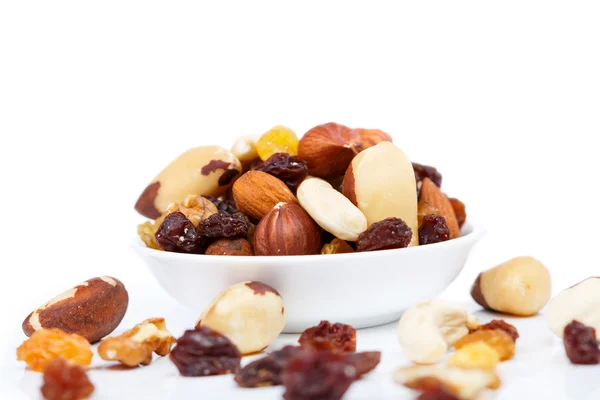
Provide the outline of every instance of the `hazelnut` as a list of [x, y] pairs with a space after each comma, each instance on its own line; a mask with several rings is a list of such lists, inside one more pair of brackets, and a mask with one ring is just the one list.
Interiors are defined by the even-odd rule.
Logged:
[[548, 269], [540, 262], [532, 257], [517, 257], [479, 274], [471, 289], [471, 295], [476, 302], [487, 309], [522, 316], [529, 316], [534, 315], [543, 308], [550, 298], [551, 294], [551, 278]]
[[203, 312], [196, 323], [196, 327], [206, 326], [224, 335], [234, 343], [241, 353], [245, 355], [261, 351], [272, 343], [283, 330], [285, 323], [285, 310], [282, 297], [275, 289], [261, 282], [250, 281], [236, 284], [226, 289], [217, 296]]
[[301, 255], [318, 254], [321, 247], [321, 232], [319, 227], [306, 211], [299, 204], [279, 203], [270, 211], [264, 217], [257, 225], [254, 235], [254, 249], [256, 255], [280, 256], [287, 255]]
[[574, 320], [575, 320], [593, 328], [600, 333], [600, 277], [591, 277], [561, 292], [552, 299], [545, 311], [545, 321], [549, 328], [559, 337], [563, 337], [565, 327]]
[[[417, 215], [417, 197], [415, 188], [416, 184], [412, 164], [401, 150], [391, 142], [382, 142], [359, 153], [352, 161], [345, 175], [343, 185], [343, 194], [351, 200], [366, 217], [369, 226], [386, 218], [393, 217], [400, 218], [411, 228], [412, 232], [418, 232]], [[414, 234], [409, 245], [413, 246], [418, 245], [418, 235]]]
[[377, 129], [370, 129], [358, 128], [354, 130], [356, 130], [359, 134], [363, 142], [363, 148], [366, 149], [384, 141], [391, 142], [393, 141], [391, 136], [385, 132], [381, 130]]
[[253, 250], [251, 244], [247, 240], [242, 238], [237, 239], [220, 239], [216, 241], [209, 245], [205, 252], [206, 255], [238, 256], [253, 256]]
[[234, 201], [238, 210], [256, 220], [260, 220], [277, 204], [281, 202], [290, 203], [297, 203], [296, 197], [282, 181], [272, 175], [259, 171], [252, 170], [247, 172], [240, 177], [235, 183], [232, 190]]
[[354, 157], [357, 154], [362, 150], [363, 142], [358, 132], [345, 126], [335, 123], [327, 123], [315, 127], [306, 132], [299, 142], [298, 151], [298, 156], [307, 162], [309, 174], [315, 176], [325, 178], [332, 178], [343, 174]]

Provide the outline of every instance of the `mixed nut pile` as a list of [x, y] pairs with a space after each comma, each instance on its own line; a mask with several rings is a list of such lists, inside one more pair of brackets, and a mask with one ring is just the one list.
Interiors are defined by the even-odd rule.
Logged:
[[[324, 321], [302, 332], [296, 346], [287, 345], [241, 367], [242, 356], [263, 352], [282, 333], [286, 318], [284, 299], [273, 287], [257, 281], [240, 282], [224, 290], [203, 311], [193, 327], [177, 339], [169, 331], [163, 318], [150, 318], [115, 336], [109, 336], [120, 323], [128, 307], [128, 292], [119, 280], [106, 276], [91, 279], [63, 293], [34, 310], [23, 322], [23, 331], [30, 338], [17, 348], [17, 359], [25, 361], [31, 370], [43, 372], [42, 394], [46, 400], [71, 400], [88, 398], [95, 390], [86, 373], [94, 355], [91, 343], [99, 342], [96, 350], [101, 359], [119, 363], [126, 369], [152, 364], [153, 355], [168, 356], [182, 376], [195, 377], [231, 374], [238, 387], [249, 388], [283, 385], [285, 400], [340, 400], [350, 386], [378, 366], [382, 354], [378, 351], [356, 352], [356, 330], [349, 325]], [[394, 378], [397, 382], [417, 391], [419, 400], [473, 400], [486, 390], [499, 388], [502, 383], [495, 369], [498, 364], [514, 357], [519, 334], [516, 327], [499, 318], [482, 324], [464, 308], [445, 301], [431, 300], [414, 305], [403, 314], [397, 326], [397, 339], [405, 355], [415, 364], [397, 369]], [[488, 310], [525, 317], [537, 314], [551, 298], [551, 280], [547, 267], [532, 257], [518, 257], [480, 274], [472, 286], [471, 295], [476, 302]], [[563, 338], [566, 355], [573, 364], [600, 364], [600, 350], [595, 332], [600, 326], [600, 278], [592, 277], [563, 291], [550, 301], [545, 313], [545, 321], [552, 332]]]
[[260, 136], [239, 138], [230, 151], [217, 146], [198, 147], [188, 150], [168, 165], [143, 191], [134, 208], [150, 220], [138, 226], [138, 234], [148, 247], [173, 252], [215, 255], [297, 255], [345, 253], [391, 249], [430, 244], [457, 238], [466, 219], [465, 206], [460, 200], [448, 198], [440, 189], [442, 176], [435, 168], [411, 162], [400, 148], [394, 145], [390, 135], [378, 129], [354, 129], [335, 123], [328, 123], [312, 128], [299, 139], [290, 129], [278, 125]]

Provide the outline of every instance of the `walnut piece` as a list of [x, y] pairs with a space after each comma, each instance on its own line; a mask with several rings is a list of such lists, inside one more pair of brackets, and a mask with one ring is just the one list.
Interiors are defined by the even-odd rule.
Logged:
[[214, 214], [218, 213], [217, 207], [209, 200], [204, 197], [192, 194], [190, 194], [180, 203], [172, 203], [168, 206], [166, 212], [162, 215], [165, 216], [174, 212], [182, 212], [197, 228], [201, 220], [205, 219]]

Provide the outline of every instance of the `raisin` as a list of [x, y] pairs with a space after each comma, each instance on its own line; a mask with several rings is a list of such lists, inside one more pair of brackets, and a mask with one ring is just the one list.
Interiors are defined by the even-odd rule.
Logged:
[[510, 335], [515, 342], [519, 338], [519, 334], [516, 328], [512, 325], [508, 323], [503, 320], [493, 320], [490, 322], [479, 326], [476, 330], [488, 330], [499, 329], [505, 332]]
[[202, 376], [219, 375], [238, 372], [240, 366], [241, 354], [235, 345], [225, 336], [207, 327], [198, 327], [194, 330], [186, 330], [182, 337], [178, 339], [176, 345], [172, 350], [170, 354], [170, 358], [183, 376]]
[[274, 154], [277, 153], [287, 153], [294, 156], [298, 154], [298, 145], [299, 141], [295, 133], [288, 128], [281, 126], [275, 126], [260, 137], [256, 144], [256, 149], [261, 160], [266, 160]]
[[359, 235], [357, 242], [357, 252], [403, 248], [408, 246], [412, 238], [412, 230], [405, 222], [398, 218], [392, 217], [373, 223], [367, 230]]
[[332, 254], [353, 253], [354, 250], [346, 241], [336, 238], [331, 241], [331, 242], [324, 245], [321, 250], [321, 254]]
[[462, 227], [466, 221], [466, 217], [467, 219], [465, 204], [459, 200], [455, 198], [450, 198], [449, 200], [455, 213], [457, 221], [459, 225], [459, 228], [463, 228]]
[[463, 346], [452, 355], [447, 364], [450, 366], [469, 369], [480, 369], [493, 371], [496, 367], [499, 361], [499, 357], [498, 352], [484, 342], [480, 341]]
[[375, 369], [380, 362], [381, 356], [381, 352], [375, 351], [367, 352], [351, 353], [345, 354], [345, 360], [353, 364], [357, 371], [358, 376], [360, 377], [370, 372]]
[[595, 329], [587, 326], [579, 322], [574, 320], [565, 327], [563, 336], [564, 344], [567, 356], [573, 364], [596, 364], [600, 363], [600, 351], [596, 337]]
[[239, 212], [234, 203], [233, 199], [221, 200], [213, 196], [204, 196], [216, 206], [220, 213], [225, 214], [235, 214]]
[[245, 237], [248, 233], [248, 222], [244, 216], [240, 213], [232, 215], [224, 213], [220, 213], [218, 214], [214, 214], [206, 219], [201, 221], [198, 229], [201, 235], [208, 238], [228, 238]]
[[50, 362], [62, 357], [69, 362], [77, 365], [86, 366], [90, 364], [93, 356], [90, 343], [83, 337], [79, 335], [65, 332], [59, 329], [42, 329], [33, 333], [30, 338], [21, 344], [17, 349], [17, 359], [21, 361], [25, 361], [32, 370], [42, 372]]
[[218, 181], [218, 185], [221, 186], [225, 186], [229, 185], [240, 172], [240, 171], [234, 168], [232, 169], [227, 169], [220, 177]]
[[285, 367], [282, 380], [285, 387], [284, 399], [289, 400], [340, 400], [352, 383], [358, 379], [357, 369], [349, 362], [344, 360], [342, 356], [326, 352], [315, 352], [309, 351], [300, 353], [290, 359]]
[[491, 330], [478, 330], [468, 334], [455, 342], [454, 347], [458, 350], [469, 344], [477, 342], [482, 342], [493, 348], [498, 354], [501, 362], [507, 360], [514, 356], [515, 348], [515, 343], [512, 337], [502, 329], [493, 329]]
[[205, 241], [191, 221], [185, 217], [184, 213], [178, 212], [174, 212], [166, 216], [156, 232], [155, 237], [156, 242], [163, 250], [172, 252], [187, 253], [201, 253], [204, 248]]
[[94, 386], [88, 378], [85, 370], [79, 366], [70, 364], [62, 358], [58, 358], [50, 363], [44, 370], [43, 379], [43, 384], [41, 388], [41, 392], [45, 400], [78, 400], [87, 399], [94, 392]]
[[356, 349], [356, 330], [349, 325], [338, 323], [332, 324], [327, 321], [321, 321], [317, 326], [306, 329], [301, 335], [299, 339], [300, 346], [308, 350], [319, 351], [326, 351], [334, 353], [354, 352]]
[[439, 386], [434, 387], [423, 392], [421, 394], [416, 400], [460, 400], [455, 396], [448, 390], [441, 385], [437, 385]]
[[265, 357], [252, 362], [247, 365], [238, 372], [235, 376], [235, 381], [242, 387], [255, 387], [274, 386], [282, 384], [282, 373], [289, 359], [303, 351], [301, 347], [288, 345], [281, 349], [270, 354]]
[[450, 231], [444, 217], [440, 215], [432, 214], [428, 214], [423, 217], [422, 222], [418, 230], [419, 238], [419, 244], [424, 245], [442, 242], [450, 239]]
[[285, 183], [291, 191], [295, 193], [298, 187], [307, 175], [308, 173], [307, 163], [303, 160], [296, 156], [293, 156], [287, 153], [275, 153], [265, 161], [251, 169], [267, 173], [279, 179]]
[[436, 168], [412, 162], [412, 164], [415, 175], [415, 180], [416, 178], [417, 183], [422, 182], [424, 178], [428, 178], [432, 180], [438, 187], [441, 187], [442, 181], [442, 176]]

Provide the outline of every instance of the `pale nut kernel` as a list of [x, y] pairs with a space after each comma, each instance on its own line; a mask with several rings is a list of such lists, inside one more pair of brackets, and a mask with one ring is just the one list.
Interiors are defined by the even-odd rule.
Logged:
[[435, 365], [430, 365], [424, 366], [416, 366], [402, 367], [395, 372], [394, 378], [396, 382], [410, 388], [417, 390], [425, 390], [439, 384], [460, 400], [474, 400], [486, 389], [494, 389], [500, 386], [500, 379], [494, 372], [485, 370], [475, 369], [467, 369], [447, 366]]
[[500, 361], [500, 357], [497, 351], [484, 342], [479, 341], [468, 344], [454, 352], [448, 361], [447, 365], [461, 368], [474, 369], [480, 369], [494, 371], [497, 365]]
[[300, 204], [317, 223], [322, 228], [336, 237], [343, 240], [356, 241], [359, 235], [367, 229], [367, 220], [363, 213], [349, 200], [342, 194], [336, 190], [327, 182], [321, 179], [315, 178], [308, 178], [303, 181], [298, 188], [297, 193], [297, 197]]
[[600, 277], [591, 277], [557, 294], [550, 302], [545, 311], [545, 321], [547, 325], [553, 333], [562, 338], [564, 333], [564, 328], [574, 320], [578, 321], [587, 326], [594, 328], [596, 332], [600, 332]]
[[[412, 163], [398, 147], [389, 142], [382, 142], [359, 153], [352, 161], [346, 172], [343, 183], [343, 194], [362, 211], [366, 218], [369, 226], [386, 218], [393, 217], [400, 218], [411, 228], [412, 232], [418, 232], [416, 183]], [[409, 246], [418, 246], [418, 235], [413, 234]]]
[[175, 337], [169, 332], [163, 318], [151, 318], [140, 323], [118, 336], [106, 338], [98, 345], [98, 353], [102, 359], [109, 361], [118, 361], [129, 367], [134, 367], [138, 365], [147, 365], [151, 363], [153, 352], [160, 356], [164, 356], [169, 354], [172, 346], [176, 341]]
[[547, 268], [540, 262], [532, 257], [517, 257], [479, 274], [471, 289], [471, 295], [476, 302], [487, 309], [522, 316], [529, 316], [537, 314], [546, 304], [551, 296], [551, 277]]
[[238, 138], [230, 150], [237, 159], [243, 163], [250, 162], [259, 158], [259, 156], [256, 148], [256, 144], [262, 135], [260, 134], [253, 135], [249, 135], [243, 136]]
[[229, 151], [218, 146], [205, 146], [191, 149], [183, 153], [163, 169], [144, 190], [135, 204], [135, 209], [144, 216], [151, 219], [159, 218], [171, 203], [180, 203], [190, 194], [204, 196], [211, 195], [217, 197], [227, 190], [239, 175], [242, 170], [241, 162]]
[[209, 200], [202, 196], [190, 194], [180, 203], [171, 203], [167, 208], [164, 214], [154, 222], [159, 226], [167, 215], [176, 212], [180, 212], [197, 227], [201, 221], [219, 212], [218, 208]]
[[249, 281], [236, 284], [226, 289], [217, 296], [203, 312], [196, 323], [196, 326], [206, 326], [224, 335], [232, 341], [243, 355], [259, 352], [271, 344], [283, 330], [286, 318], [283, 300], [280, 294], [270, 286], [260, 282]]
[[469, 333], [468, 325], [472, 325], [472, 320], [466, 309], [448, 302], [439, 300], [432, 300], [417, 304], [406, 311], [402, 316], [397, 327], [397, 335], [400, 345], [410, 360], [420, 364], [433, 364], [442, 359], [449, 349], [456, 341]]

